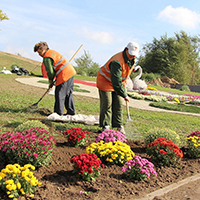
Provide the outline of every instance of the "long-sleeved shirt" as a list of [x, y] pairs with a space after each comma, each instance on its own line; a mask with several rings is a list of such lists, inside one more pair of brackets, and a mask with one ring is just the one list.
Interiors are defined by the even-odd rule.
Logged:
[[[117, 61], [112, 61], [109, 66], [110, 67], [111, 81], [114, 89], [116, 93], [124, 98], [127, 96], [126, 90], [122, 82], [122, 68], [119, 62]], [[135, 62], [135, 59], [133, 59], [129, 61], [127, 55], [126, 56], [126, 51], [125, 48], [123, 52], [123, 56], [126, 64], [127, 62], [130, 69], [134, 64]]]
[[55, 72], [53, 66], [54, 61], [50, 58], [48, 57], [44, 57], [43, 60], [43, 62], [45, 66], [46, 72], [47, 70], [47, 75], [50, 83], [51, 82], [52, 82], [55, 76]]

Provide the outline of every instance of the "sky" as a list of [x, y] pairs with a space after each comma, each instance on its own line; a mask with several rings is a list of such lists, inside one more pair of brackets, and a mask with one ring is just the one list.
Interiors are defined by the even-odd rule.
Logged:
[[[140, 45], [140, 50], [147, 43], [151, 43], [154, 38], [158, 39], [162, 36], [167, 35], [167, 37], [174, 37], [176, 32], [184, 31], [191, 36], [198, 36], [200, 33], [200, 1], [194, 0], [101, 0], [58, 0], [54, 1], [46, 0], [0, 0], [0, 9], [8, 16], [9, 20], [0, 21], [0, 51], [11, 53], [42, 62], [42, 58], [36, 53], [33, 50], [34, 45], [41, 41], [47, 42], [50, 48], [57, 51], [63, 55], [66, 59], [70, 60], [79, 47], [84, 45], [77, 54], [75, 58], [81, 57], [85, 51], [91, 55], [93, 61], [103, 66], [111, 56], [123, 50], [129, 42], [134, 41]], [[73, 59], [72, 64], [76, 65]]]

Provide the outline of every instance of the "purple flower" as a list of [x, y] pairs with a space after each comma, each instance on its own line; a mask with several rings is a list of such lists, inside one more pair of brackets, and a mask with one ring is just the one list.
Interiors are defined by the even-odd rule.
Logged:
[[118, 131], [112, 130], [107, 130], [105, 131], [98, 135], [98, 136], [95, 141], [96, 143], [100, 141], [100, 140], [104, 140], [104, 142], [114, 142], [116, 141], [127, 142], [127, 139], [125, 135]]
[[144, 159], [139, 156], [135, 155], [131, 160], [127, 161], [123, 167], [122, 168], [122, 172], [126, 174], [126, 176], [130, 177], [137, 180], [142, 180], [149, 179], [151, 175], [153, 175], [157, 176], [157, 174], [155, 170], [153, 169], [154, 165], [146, 159]]

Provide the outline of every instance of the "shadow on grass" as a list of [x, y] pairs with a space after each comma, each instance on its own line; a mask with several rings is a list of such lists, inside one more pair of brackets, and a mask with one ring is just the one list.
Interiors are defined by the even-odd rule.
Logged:
[[0, 112], [5, 112], [5, 113], [9, 112], [13, 113], [17, 113], [21, 112], [19, 113], [24, 112], [28, 112], [27, 108], [21, 108], [23, 109], [19, 108], [14, 109], [16, 108], [8, 108], [1, 106], [0, 107]]

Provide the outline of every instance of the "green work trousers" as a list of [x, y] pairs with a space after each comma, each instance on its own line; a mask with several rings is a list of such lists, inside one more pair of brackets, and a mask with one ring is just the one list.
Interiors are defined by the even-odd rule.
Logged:
[[118, 127], [122, 126], [123, 122], [123, 103], [122, 105], [123, 98], [120, 96], [114, 91], [106, 91], [99, 90], [100, 104], [100, 111], [99, 126], [101, 127], [110, 126], [115, 127], [119, 128]]

